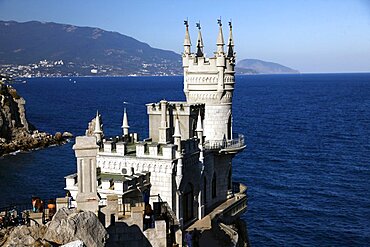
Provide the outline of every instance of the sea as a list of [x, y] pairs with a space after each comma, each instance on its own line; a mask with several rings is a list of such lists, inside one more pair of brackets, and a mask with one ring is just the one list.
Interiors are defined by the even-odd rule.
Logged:
[[[233, 180], [242, 182], [248, 186], [248, 211], [242, 216], [248, 226], [248, 232], [251, 246], [370, 246], [370, 73], [348, 74], [249, 75], [237, 76], [233, 104], [233, 132], [245, 134], [247, 148], [235, 157], [233, 165]], [[83, 135], [89, 121], [95, 117], [97, 110], [101, 113], [106, 136], [120, 135], [123, 111], [127, 107], [130, 131], [139, 133], [141, 139], [148, 137], [148, 123], [145, 104], [162, 100], [185, 100], [182, 77], [78, 77], [74, 78], [42, 78], [26, 79], [26, 83], [18, 83], [13, 85], [25, 99], [28, 120], [39, 129], [50, 133], [68, 131], [76, 135]], [[0, 159], [0, 208], [17, 203], [30, 203], [33, 195], [46, 199], [64, 196], [65, 176], [77, 171], [71, 141], [65, 145], [24, 153], [17, 153]]]

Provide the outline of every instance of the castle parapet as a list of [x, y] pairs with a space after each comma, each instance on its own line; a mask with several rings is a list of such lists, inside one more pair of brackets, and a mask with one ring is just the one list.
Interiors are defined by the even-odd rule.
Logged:
[[136, 157], [150, 158], [163, 159], [170, 160], [175, 159], [176, 151], [176, 145], [172, 144], [164, 144], [154, 143], [142, 142], [138, 142], [136, 145]]

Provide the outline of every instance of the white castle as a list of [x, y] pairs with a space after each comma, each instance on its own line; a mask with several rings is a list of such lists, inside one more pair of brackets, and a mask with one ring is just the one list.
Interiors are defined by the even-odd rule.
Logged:
[[[184, 92], [186, 96], [186, 102], [170, 102], [163, 100], [158, 103], [146, 104], [149, 121], [149, 137], [140, 141], [136, 133], [130, 133], [127, 114], [124, 110], [122, 129], [122, 136], [118, 138], [106, 139], [102, 130], [101, 117], [98, 113], [95, 119], [90, 124], [85, 136], [77, 136], [74, 148], [77, 160], [77, 173], [67, 176], [65, 189], [69, 191], [77, 208], [100, 213], [107, 227], [115, 222], [124, 222], [138, 225], [152, 246], [170, 246], [162, 244], [175, 243], [182, 247], [184, 231], [196, 228], [201, 231], [212, 230], [215, 235], [224, 232], [217, 237], [228, 236], [238, 242], [244, 241], [237, 226], [232, 227], [246, 209], [246, 187], [232, 181], [232, 158], [245, 147], [243, 134], [234, 135], [232, 131], [232, 103], [235, 80], [235, 56], [231, 22], [229, 25], [229, 36], [226, 53], [221, 21], [219, 20], [219, 31], [216, 44], [217, 50], [212, 57], [208, 58], [204, 56], [200, 24], [196, 24], [199, 30], [195, 53], [192, 53], [188, 22], [184, 21], [186, 29], [182, 58], [184, 71]], [[149, 204], [154, 210], [154, 224], [145, 226], [145, 208]]]

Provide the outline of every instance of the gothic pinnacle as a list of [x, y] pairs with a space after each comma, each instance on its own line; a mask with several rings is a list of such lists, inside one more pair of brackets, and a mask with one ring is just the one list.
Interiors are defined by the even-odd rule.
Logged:
[[199, 109], [198, 119], [197, 117], [197, 123], [196, 132], [203, 132], [203, 128], [201, 116], [200, 111]]
[[196, 27], [198, 28], [198, 32], [197, 47], [197, 54], [196, 52], [197, 57], [201, 57], [204, 56], [203, 50], [204, 44], [203, 46], [203, 41], [201, 31], [201, 26], [199, 21], [197, 24], [196, 22]]
[[224, 52], [223, 49], [224, 43], [225, 45], [224, 41], [222, 29], [222, 24], [221, 19], [222, 18], [218, 19], [219, 31], [216, 44], [217, 46], [217, 51], [218, 53], [222, 53]]
[[229, 25], [230, 30], [229, 35], [228, 50], [228, 55], [226, 56], [230, 57], [233, 57], [234, 55], [234, 44], [232, 32], [232, 23], [230, 20]]
[[190, 40], [188, 20], [186, 20], [185, 19], [184, 24], [186, 28], [184, 43], [184, 54], [190, 54], [191, 40]]
[[101, 134], [102, 132], [101, 127], [100, 118], [98, 110], [97, 111], [95, 121], [95, 125], [94, 134]]
[[179, 120], [177, 116], [175, 122], [175, 128], [174, 132], [173, 137], [181, 137], [181, 133]]
[[128, 128], [129, 130], [128, 119], [126, 109], [127, 108], [124, 108], [124, 112], [122, 124], [121, 128], [123, 129], [123, 135], [128, 135]]

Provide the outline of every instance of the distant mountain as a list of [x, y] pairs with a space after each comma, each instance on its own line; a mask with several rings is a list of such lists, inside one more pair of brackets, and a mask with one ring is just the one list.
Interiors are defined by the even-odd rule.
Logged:
[[236, 73], [241, 74], [286, 74], [299, 73], [299, 71], [293, 69], [279, 64], [278, 63], [268, 62], [256, 59], [245, 59], [240, 61], [239, 61], [236, 66]]
[[147, 44], [125, 35], [115, 32], [106, 31], [98, 28], [84, 27], [53, 23], [49, 22], [45, 23], [34, 21], [20, 23], [13, 21], [0, 21], [0, 64], [18, 64], [22, 65], [31, 64], [36, 64], [43, 60], [49, 61], [58, 61], [62, 60], [64, 62], [58, 64], [58, 69], [60, 73], [64, 73], [74, 70], [78, 70], [82, 74], [98, 73], [102, 71], [111, 75], [126, 75], [134, 73], [145, 74], [178, 74], [182, 73], [181, 60], [181, 56], [171, 51], [152, 48]]

